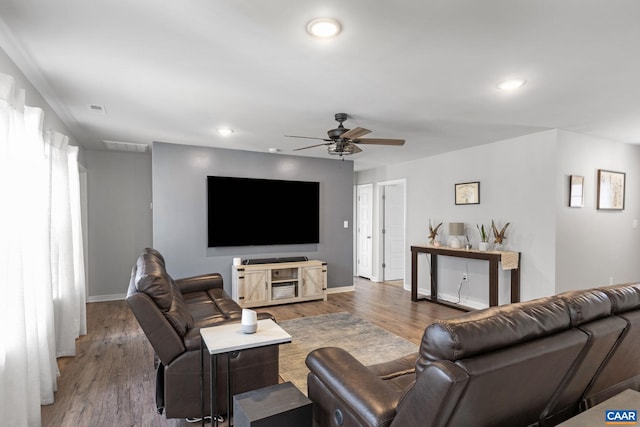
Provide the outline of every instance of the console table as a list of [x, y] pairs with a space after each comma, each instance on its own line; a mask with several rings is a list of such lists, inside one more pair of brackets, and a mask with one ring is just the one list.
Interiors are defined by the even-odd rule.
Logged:
[[503, 254], [512, 257], [517, 256], [516, 267], [511, 269], [511, 302], [520, 302], [520, 252], [477, 251], [479, 250], [456, 249], [430, 246], [411, 246], [411, 301], [418, 301], [418, 254], [423, 253], [428, 254], [431, 259], [431, 269], [430, 273], [431, 281], [431, 295], [424, 298], [432, 302], [469, 311], [469, 309], [458, 304], [449, 303], [443, 300], [438, 300], [438, 256], [445, 256], [481, 260], [489, 261], [489, 306], [498, 306], [498, 266], [502, 261]]

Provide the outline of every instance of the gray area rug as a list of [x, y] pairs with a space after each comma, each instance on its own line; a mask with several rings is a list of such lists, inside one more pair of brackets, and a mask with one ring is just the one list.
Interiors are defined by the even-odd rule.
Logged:
[[317, 348], [324, 347], [340, 347], [345, 349], [361, 362], [366, 365], [388, 361], [417, 351], [418, 346], [369, 322], [345, 312], [279, 321], [278, 324], [292, 336], [292, 343], [280, 345], [280, 375], [286, 381], [290, 381], [306, 395], [307, 391], [307, 378], [308, 369], [305, 364], [305, 359], [308, 353]]

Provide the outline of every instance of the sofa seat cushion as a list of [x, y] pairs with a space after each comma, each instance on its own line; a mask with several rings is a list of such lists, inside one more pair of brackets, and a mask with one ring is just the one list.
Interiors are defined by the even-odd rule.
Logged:
[[214, 301], [220, 312], [224, 314], [226, 318], [231, 319], [241, 319], [242, 310], [240, 306], [228, 296], [228, 295], [223, 289], [215, 288], [207, 291], [208, 295]]
[[213, 300], [211, 300], [206, 292], [198, 292], [184, 295], [186, 304], [194, 320], [194, 325], [199, 326], [204, 323], [208, 323], [210, 318], [219, 318], [222, 320], [226, 319], [225, 315], [218, 307]]
[[187, 351], [199, 350], [201, 345], [201, 340], [200, 329], [208, 327], [215, 326], [228, 321], [221, 316], [215, 316], [207, 319], [203, 319], [200, 323], [195, 325], [195, 327], [187, 331], [183, 338], [185, 347]]

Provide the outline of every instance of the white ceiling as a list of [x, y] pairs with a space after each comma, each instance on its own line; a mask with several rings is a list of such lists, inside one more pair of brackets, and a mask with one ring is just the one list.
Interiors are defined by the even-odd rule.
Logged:
[[[553, 128], [558, 128], [623, 142], [640, 143], [640, 1], [636, 0], [238, 0], [127, 1], [101, 0], [1, 0], [0, 5], [0, 44], [66, 123], [76, 141], [89, 149], [105, 149], [104, 140], [151, 144], [155, 141], [259, 151], [274, 147], [286, 154], [329, 157], [324, 146], [294, 153], [290, 151], [319, 141], [285, 138], [284, 134], [324, 137], [336, 124], [333, 113], [348, 112], [347, 128], [361, 126], [372, 130], [371, 138], [406, 138], [405, 147], [364, 146], [364, 152], [352, 156], [357, 171]], [[318, 16], [332, 16], [342, 21], [343, 34], [329, 41], [314, 40], [305, 33], [306, 22]], [[520, 77], [529, 81], [520, 91], [508, 93], [497, 90], [496, 84], [507, 77]], [[216, 134], [215, 128], [231, 126], [236, 132], [226, 139]], [[107, 115], [91, 112], [91, 104], [104, 105]]]

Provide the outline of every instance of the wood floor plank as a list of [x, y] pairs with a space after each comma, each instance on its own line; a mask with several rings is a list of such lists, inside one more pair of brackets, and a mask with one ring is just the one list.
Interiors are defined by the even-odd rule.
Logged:
[[[153, 368], [154, 352], [134, 317], [124, 301], [87, 303], [87, 334], [76, 341], [77, 356], [58, 359], [60, 375], [54, 404], [41, 407], [42, 425], [46, 427], [123, 426], [185, 427], [194, 425], [178, 419], [167, 419], [155, 411], [155, 372]], [[434, 321], [460, 314], [457, 310], [427, 302], [411, 302], [409, 292], [404, 290], [401, 282], [374, 283], [357, 277], [354, 281], [355, 291], [328, 295], [327, 301], [318, 301], [267, 307], [255, 310], [272, 313], [279, 320], [318, 315], [345, 311], [362, 318], [419, 345], [425, 327]]]

